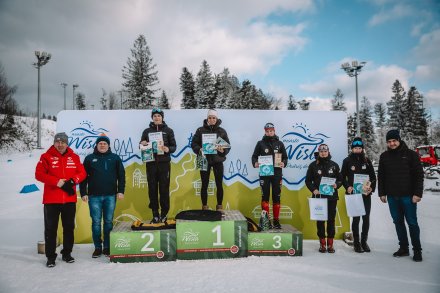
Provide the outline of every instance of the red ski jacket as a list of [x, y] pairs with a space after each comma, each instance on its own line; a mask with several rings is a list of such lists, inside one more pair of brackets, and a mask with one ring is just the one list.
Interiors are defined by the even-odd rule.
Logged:
[[65, 153], [61, 154], [54, 146], [51, 146], [46, 153], [42, 154], [36, 167], [35, 176], [36, 179], [44, 184], [43, 203], [44, 204], [77, 202], [76, 190], [76, 186], [73, 187], [75, 191], [75, 195], [71, 196], [66, 192], [57, 186], [60, 179], [65, 179], [67, 180], [71, 178], [78, 184], [86, 178], [86, 171], [81, 163], [78, 155], [74, 153], [72, 149], [68, 147]]

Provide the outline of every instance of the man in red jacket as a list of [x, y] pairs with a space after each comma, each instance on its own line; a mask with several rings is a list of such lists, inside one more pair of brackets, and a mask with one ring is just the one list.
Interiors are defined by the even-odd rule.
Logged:
[[47, 259], [46, 267], [54, 267], [56, 258], [56, 243], [58, 223], [60, 214], [63, 228], [63, 249], [61, 250], [62, 260], [68, 263], [73, 263], [74, 259], [71, 255], [74, 242], [74, 234], [76, 206], [77, 199], [76, 192], [76, 185], [86, 178], [86, 173], [78, 155], [75, 154], [72, 149], [68, 147], [68, 137], [65, 132], [55, 134], [54, 145], [50, 147], [46, 153], [42, 154], [36, 167], [35, 178], [45, 184], [44, 185], [43, 202], [44, 206], [45, 244], [45, 252]]

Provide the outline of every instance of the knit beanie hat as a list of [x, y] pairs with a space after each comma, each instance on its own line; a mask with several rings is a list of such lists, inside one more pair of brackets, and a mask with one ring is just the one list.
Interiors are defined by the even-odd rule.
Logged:
[[270, 123], [266, 123], [264, 127], [265, 130], [271, 129], [275, 129], [275, 128], [274, 124], [269, 122]]
[[153, 118], [153, 115], [155, 114], [159, 114], [163, 117], [161, 118], [164, 119], [164, 112], [159, 108], [153, 108], [151, 114], [151, 118]]
[[359, 137], [355, 137], [352, 142], [351, 145], [351, 149], [356, 148], [354, 147], [359, 147], [364, 148], [364, 145], [362, 139]]
[[214, 117], [218, 118], [218, 114], [216, 110], [212, 109], [210, 109], [209, 111], [208, 109], [207, 117], [212, 116], [216, 116]]
[[389, 131], [388, 131], [386, 135], [386, 141], [394, 139], [400, 141], [401, 139], [400, 134], [398, 129], [394, 129]]
[[64, 132], [60, 132], [62, 133], [57, 133], [54, 138], [54, 143], [58, 141], [61, 141], [67, 144], [68, 144], [68, 137], [66, 133]]
[[101, 135], [100, 133], [100, 137], [99, 135], [96, 141], [96, 145], [98, 145], [99, 142], [103, 141], [107, 143], [109, 145], [110, 145], [110, 141], [109, 137], [107, 137], [103, 132]]

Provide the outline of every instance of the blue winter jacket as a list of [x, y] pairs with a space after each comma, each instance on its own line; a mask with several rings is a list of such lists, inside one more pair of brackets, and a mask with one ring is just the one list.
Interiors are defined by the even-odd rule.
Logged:
[[124, 193], [125, 189], [125, 170], [120, 157], [116, 154], [112, 153], [110, 149], [105, 153], [100, 153], [95, 146], [93, 154], [87, 155], [83, 163], [87, 176], [85, 180], [80, 185], [80, 192], [81, 196], [88, 195], [114, 195], [117, 193]]

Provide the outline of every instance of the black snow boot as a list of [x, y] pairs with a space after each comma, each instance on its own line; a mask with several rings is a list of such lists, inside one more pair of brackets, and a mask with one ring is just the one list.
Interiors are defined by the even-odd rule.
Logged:
[[364, 251], [362, 247], [360, 242], [358, 241], [354, 241], [356, 242], [353, 242], [354, 251], [358, 253], [363, 253]]
[[422, 262], [422, 254], [421, 249], [414, 249], [413, 261], [414, 260], [416, 262]]
[[399, 247], [398, 251], [397, 251], [394, 253], [393, 254], [394, 258], [395, 257], [409, 256], [409, 251], [408, 247]]

